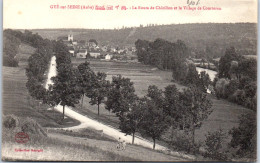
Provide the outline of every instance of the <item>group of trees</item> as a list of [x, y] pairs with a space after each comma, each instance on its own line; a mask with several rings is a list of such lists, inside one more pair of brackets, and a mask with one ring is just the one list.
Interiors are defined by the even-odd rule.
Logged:
[[187, 62], [186, 58], [190, 57], [190, 51], [183, 41], [179, 40], [175, 43], [170, 42], [162, 39], [156, 39], [153, 43], [145, 40], [137, 40], [135, 43], [137, 51], [138, 60], [142, 63], [152, 65], [164, 70], [171, 70], [173, 79], [174, 80], [183, 84], [188, 85], [192, 85], [190, 84], [196, 85], [205, 92], [210, 84], [210, 79], [208, 75], [203, 71], [200, 75], [196, 70], [195, 65]]
[[226, 49], [225, 55], [220, 59], [219, 64], [219, 70], [218, 74], [213, 83], [215, 91], [217, 98], [223, 98], [244, 106], [254, 111], [252, 111], [241, 115], [239, 125], [238, 127], [235, 127], [230, 130], [229, 133], [232, 137], [231, 142], [228, 144], [232, 147], [237, 149], [235, 155], [242, 157], [256, 158], [256, 122], [257, 100], [257, 62], [256, 58], [249, 58], [239, 55], [234, 47], [231, 47]]
[[18, 60], [15, 58], [17, 53], [18, 53], [19, 45], [21, 44], [21, 40], [14, 35], [12, 30], [4, 30], [3, 35], [3, 66], [16, 67], [18, 66]]
[[218, 98], [222, 98], [227, 99], [232, 102], [242, 105], [253, 110], [256, 110], [257, 98], [256, 92], [257, 88], [257, 60], [254, 58], [246, 58], [242, 56], [237, 54], [235, 49], [236, 48], [232, 47], [227, 49], [225, 55], [220, 59], [219, 63], [219, 67], [218, 78], [216, 78], [214, 82], [216, 95]]
[[195, 143], [195, 128], [200, 126], [201, 122], [206, 119], [211, 112], [211, 103], [204, 92], [194, 86], [192, 86], [182, 91], [178, 91], [175, 85], [168, 85], [163, 92], [154, 85], [148, 87], [148, 94], [144, 97], [138, 97], [135, 92], [133, 84], [130, 79], [117, 76], [118, 77], [113, 77], [110, 89], [107, 95], [106, 109], [110, 110], [118, 116], [120, 121], [119, 128], [127, 134], [131, 134], [133, 137], [132, 143], [134, 143], [134, 139], [136, 132], [138, 132], [147, 137], [152, 138], [155, 147], [155, 141], [159, 139], [163, 133], [171, 127], [187, 131], [191, 133], [191, 148], [193, 148]]
[[15, 35], [21, 39], [23, 43], [29, 44], [36, 48], [37, 48], [34, 54], [31, 55], [28, 60], [28, 65], [26, 69], [26, 74], [28, 79], [26, 85], [27, 88], [31, 96], [35, 98], [37, 100], [46, 100], [44, 95], [46, 94], [46, 90], [43, 84], [45, 78], [44, 74], [46, 73], [50, 59], [53, 54], [53, 44], [50, 40], [41, 38], [39, 35], [30, 33], [30, 37], [34, 37], [34, 35], [38, 35], [36, 37], [39, 38], [37, 43], [32, 41], [27, 38], [28, 31], [23, 33], [19, 31], [14, 31]]
[[136, 48], [137, 50], [137, 54], [139, 62], [140, 62], [158, 67], [158, 68], [168, 70], [172, 70], [177, 72], [181, 65], [180, 65], [185, 59], [189, 54], [189, 50], [183, 41], [179, 40], [175, 43], [172, 43], [168, 41], [161, 39], [158, 38], [153, 42], [138, 39], [135, 43]]
[[[51, 41], [47, 39], [43, 39], [41, 36], [36, 33], [37, 34], [34, 34], [30, 31], [26, 30], [23, 32], [17, 30], [6, 29], [3, 33], [3, 65], [6, 66], [13, 67], [17, 67], [18, 65], [18, 59], [17, 61], [16, 55], [18, 52], [19, 46], [21, 43], [25, 43], [30, 45], [35, 48], [38, 49], [36, 53], [40, 54], [44, 53], [53, 54], [49, 52], [52, 50], [52, 45]], [[48, 58], [46, 57], [46, 59], [50, 59]]]

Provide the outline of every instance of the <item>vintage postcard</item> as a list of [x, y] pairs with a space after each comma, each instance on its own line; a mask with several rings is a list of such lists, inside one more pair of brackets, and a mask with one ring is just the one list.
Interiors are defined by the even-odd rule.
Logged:
[[161, 161], [182, 162], [205, 161], [254, 162], [257, 158], [256, 150], [257, 132], [257, 0], [88, 0], [3, 0], [3, 20], [2, 113], [2, 144], [1, 157], [2, 161]]

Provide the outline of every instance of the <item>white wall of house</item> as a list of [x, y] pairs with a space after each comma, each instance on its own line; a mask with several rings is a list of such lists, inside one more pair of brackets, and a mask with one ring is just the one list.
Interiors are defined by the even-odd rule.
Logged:
[[101, 53], [90, 52], [90, 56], [96, 58], [101, 55], [99, 54]]
[[76, 58], [86, 58], [87, 54], [85, 53], [77, 53], [76, 56]]
[[111, 55], [107, 54], [105, 57], [106, 60], [111, 60]]

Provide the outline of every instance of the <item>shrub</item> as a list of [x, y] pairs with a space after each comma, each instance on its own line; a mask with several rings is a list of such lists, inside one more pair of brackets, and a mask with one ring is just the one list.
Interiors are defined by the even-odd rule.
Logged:
[[225, 133], [224, 133], [222, 129], [219, 130], [214, 132], [208, 132], [207, 136], [206, 137], [205, 143], [206, 147], [205, 146], [206, 152], [202, 155], [205, 157], [213, 159], [219, 161], [225, 161], [227, 160], [227, 156], [225, 152], [224, 150], [223, 152], [223, 143], [227, 137]]
[[224, 78], [219, 79], [216, 83], [215, 87], [215, 91], [217, 98], [227, 98], [226, 89], [227, 85], [229, 84], [229, 80]]
[[174, 130], [171, 136], [171, 140], [167, 142], [173, 150], [182, 151], [189, 153], [196, 152], [194, 153], [199, 153], [199, 149], [201, 145], [201, 143], [196, 143], [195, 141], [194, 148], [195, 148], [194, 150], [191, 141], [190, 135], [186, 132], [184, 131]]
[[44, 130], [34, 119], [30, 118], [26, 118], [23, 123], [22, 122], [21, 129], [22, 131], [27, 133], [30, 134], [35, 134], [43, 136], [47, 136], [46, 132]]
[[246, 96], [245, 98], [245, 92], [242, 90], [238, 90], [240, 89], [236, 90], [234, 94], [233, 94], [235, 102], [241, 105], [243, 105], [245, 101]]
[[242, 157], [251, 157], [255, 158], [256, 157], [255, 152], [256, 154], [256, 140], [257, 128], [256, 113], [246, 113], [248, 114], [243, 114], [239, 119], [239, 126], [237, 127], [232, 128], [229, 133], [232, 137], [232, 138], [229, 144], [231, 147], [236, 148], [236, 152], [237, 156]]
[[3, 125], [5, 128], [12, 129], [18, 126], [19, 125], [19, 121], [17, 117], [13, 115], [6, 115], [8, 116], [4, 116], [3, 119]]

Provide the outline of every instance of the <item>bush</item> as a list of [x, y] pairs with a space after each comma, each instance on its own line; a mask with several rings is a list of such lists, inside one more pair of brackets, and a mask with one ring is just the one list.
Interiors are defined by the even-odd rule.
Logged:
[[171, 136], [171, 140], [167, 142], [173, 150], [182, 151], [189, 153], [192, 153], [193, 151], [196, 153], [199, 153], [199, 149], [201, 145], [201, 143], [196, 143], [196, 141], [194, 145], [195, 147], [194, 151], [191, 141], [190, 135], [186, 132], [184, 131], [174, 130], [172, 135]]
[[225, 140], [227, 137], [225, 133], [224, 133], [222, 129], [219, 130], [214, 132], [208, 132], [207, 136], [206, 137], [205, 143], [206, 147], [205, 146], [206, 152], [202, 155], [205, 157], [213, 159], [219, 161], [226, 161], [228, 159], [226, 154], [224, 150], [223, 152], [223, 144]]
[[257, 128], [256, 113], [246, 113], [248, 114], [243, 114], [239, 119], [239, 126], [237, 127], [232, 128], [229, 133], [232, 137], [232, 138], [229, 144], [231, 147], [236, 148], [236, 152], [237, 156], [242, 157], [250, 157], [255, 158], [256, 156], [256, 140]]
[[233, 95], [235, 99], [234, 99], [236, 103], [241, 104], [239, 105], [243, 105], [245, 101], [246, 96], [245, 98], [245, 92], [242, 90], [238, 90], [240, 89], [236, 90], [234, 94]]
[[227, 85], [228, 87], [229, 81], [230, 80], [223, 78], [219, 79], [216, 83], [215, 87], [215, 91], [217, 98], [227, 98], [226, 89]]
[[17, 117], [13, 115], [6, 115], [8, 116], [4, 116], [3, 119], [3, 125], [5, 128], [12, 129], [18, 126], [19, 125], [19, 121]]
[[44, 130], [34, 119], [30, 118], [26, 118], [23, 123], [22, 122], [21, 129], [22, 131], [27, 133], [28, 134], [35, 134], [43, 136], [47, 136], [46, 132]]

